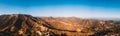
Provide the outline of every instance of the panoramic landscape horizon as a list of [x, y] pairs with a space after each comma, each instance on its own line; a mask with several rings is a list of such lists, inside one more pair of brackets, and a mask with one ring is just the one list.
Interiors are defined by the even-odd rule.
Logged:
[[0, 0], [0, 36], [120, 36], [120, 0]]

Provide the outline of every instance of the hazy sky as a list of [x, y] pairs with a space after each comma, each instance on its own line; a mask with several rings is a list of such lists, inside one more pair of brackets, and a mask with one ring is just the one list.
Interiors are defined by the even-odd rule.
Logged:
[[0, 15], [3, 14], [19, 14], [17, 13], [24, 14], [29, 14], [35, 16], [49, 16], [60, 17], [58, 16], [65, 17], [73, 16], [80, 17], [117, 17], [118, 18], [119, 17], [120, 19], [120, 1], [118, 0], [0, 0]]

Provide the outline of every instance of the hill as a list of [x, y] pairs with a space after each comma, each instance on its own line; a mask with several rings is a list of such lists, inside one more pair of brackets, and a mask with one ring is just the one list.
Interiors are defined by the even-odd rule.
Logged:
[[86, 19], [74, 17], [34, 17], [30, 15], [22, 14], [12, 14], [10, 15], [0, 15], [0, 36], [43, 36], [47, 35], [52, 36], [106, 36], [104, 35], [110, 36], [108, 35], [112, 36], [110, 35], [119, 36], [120, 34], [119, 34], [120, 32], [119, 30], [120, 28], [119, 29], [120, 24], [119, 26], [120, 23], [116, 21], [111, 21], [113, 20], [109, 21], [102, 20]]

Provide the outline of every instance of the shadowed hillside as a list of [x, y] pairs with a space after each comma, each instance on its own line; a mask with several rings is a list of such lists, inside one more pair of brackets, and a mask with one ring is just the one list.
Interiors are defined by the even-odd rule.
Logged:
[[104, 35], [109, 36], [113, 36], [111, 35], [115, 36], [119, 36], [120, 35], [120, 31], [118, 30], [120, 30], [119, 25], [120, 27], [119, 23], [120, 25], [119, 21], [114, 21], [110, 20], [104, 21], [106, 20], [102, 20], [86, 19], [74, 17], [55, 17], [57, 18], [49, 17], [34, 17], [30, 15], [22, 14], [13, 14], [11, 15], [0, 15], [0, 36], [46, 36], [44, 35], [53, 36], [106, 36]]

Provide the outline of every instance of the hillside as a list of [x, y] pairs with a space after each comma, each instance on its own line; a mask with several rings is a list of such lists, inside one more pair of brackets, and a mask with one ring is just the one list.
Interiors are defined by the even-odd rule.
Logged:
[[119, 26], [120, 26], [119, 23], [120, 25], [119, 21], [111, 21], [113, 20], [109, 21], [102, 20], [86, 19], [74, 17], [55, 17], [57, 18], [49, 17], [34, 17], [30, 15], [22, 14], [12, 14], [10, 15], [0, 15], [0, 36], [43, 36], [47, 35], [52, 36], [105, 36], [105, 35], [109, 36], [113, 35], [114, 36], [118, 36], [120, 35]]

